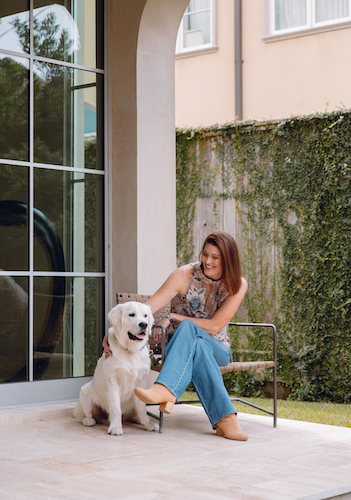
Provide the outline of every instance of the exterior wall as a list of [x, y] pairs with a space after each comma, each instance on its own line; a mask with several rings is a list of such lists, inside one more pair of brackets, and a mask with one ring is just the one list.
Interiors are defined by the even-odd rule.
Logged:
[[[351, 108], [351, 94], [349, 84], [351, 76], [351, 65], [345, 56], [342, 47], [348, 47], [351, 42], [351, 28], [338, 29], [266, 43], [263, 38], [265, 33], [264, 18], [266, 14], [264, 0], [242, 0], [243, 116], [243, 120], [266, 120], [333, 110], [344, 107]], [[235, 120], [234, 91], [234, 2], [229, 0], [217, 0], [217, 34], [218, 52], [185, 58], [176, 60], [176, 127], [188, 127], [209, 126]]]
[[217, 42], [218, 48], [216, 52], [177, 59], [175, 66], [176, 94], [176, 125], [180, 127], [189, 127], [208, 126], [233, 120], [235, 115], [234, 100], [234, 2], [230, 0], [217, 0]]
[[263, 3], [256, 0], [244, 0], [243, 7], [243, 119], [272, 119], [335, 110], [344, 106], [347, 108], [351, 107], [351, 95], [349, 83], [351, 76], [351, 64], [345, 57], [345, 51], [340, 48], [351, 45], [351, 28], [340, 29], [267, 43], [262, 38], [264, 30], [263, 21]]

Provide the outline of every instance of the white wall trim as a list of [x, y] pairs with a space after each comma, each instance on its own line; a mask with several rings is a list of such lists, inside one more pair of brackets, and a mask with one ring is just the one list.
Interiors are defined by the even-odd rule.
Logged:
[[68, 401], [73, 401], [78, 399], [81, 386], [90, 381], [93, 377], [79, 377], [73, 378], [50, 380], [44, 380], [28, 382], [17, 382], [0, 384], [0, 408], [8, 408], [18, 406], [25, 406], [39, 404], [54, 403]]
[[[111, 103], [112, 99], [111, 92], [111, 73], [109, 70], [111, 62], [110, 51], [111, 51], [109, 14], [111, 6], [110, 0], [105, 0], [104, 39], [104, 65], [105, 69], [104, 84], [104, 116], [105, 120], [104, 127], [105, 153], [104, 163], [105, 179], [104, 189], [105, 197], [105, 205], [104, 209], [105, 217], [105, 294], [105, 319], [109, 311], [115, 304], [115, 299], [113, 291], [112, 266], [112, 171], [112, 108]], [[105, 332], [102, 335], [103, 338]]]
[[177, 59], [176, 60], [195, 56], [199, 56], [211, 53], [217, 52], [219, 47], [216, 45], [212, 45], [208, 47], [185, 51], [180, 53], [177, 53], [175, 57]]
[[351, 28], [351, 20], [343, 23], [338, 23], [317, 27], [312, 28], [304, 29], [278, 34], [264, 36], [262, 37], [263, 41], [267, 43], [288, 39], [318, 34], [327, 32], [331, 31], [335, 31], [343, 29]]

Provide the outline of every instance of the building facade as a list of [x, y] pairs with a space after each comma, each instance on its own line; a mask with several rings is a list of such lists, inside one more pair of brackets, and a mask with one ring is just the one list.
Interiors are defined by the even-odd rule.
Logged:
[[183, 0], [5, 0], [0, 5], [0, 128], [0, 407], [76, 399], [82, 384], [90, 378], [101, 349], [101, 341], [107, 327], [105, 314], [114, 304], [116, 291], [153, 293], [176, 265], [174, 102], [174, 49], [179, 24], [188, 2]]
[[114, 304], [116, 291], [153, 293], [176, 266], [175, 122], [178, 126], [212, 125], [236, 119], [266, 119], [350, 106], [349, 89], [350, 67], [339, 47], [347, 46], [350, 33], [350, 0], [321, 1], [251, 0], [141, 0], [2, 0], [0, 7], [0, 407], [76, 399], [82, 384], [91, 377], [107, 325], [107, 312]]
[[351, 41], [351, 0], [192, 0], [182, 23], [178, 40], [176, 59], [176, 126], [181, 127], [211, 126], [236, 120], [267, 120], [334, 110], [351, 107], [351, 94], [348, 82], [351, 77], [351, 64], [345, 54], [343, 47], [348, 47]]

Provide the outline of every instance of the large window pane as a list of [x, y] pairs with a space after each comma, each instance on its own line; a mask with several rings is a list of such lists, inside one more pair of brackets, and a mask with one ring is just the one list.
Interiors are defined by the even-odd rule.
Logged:
[[82, 168], [103, 169], [103, 158], [102, 151], [103, 139], [102, 135], [103, 125], [100, 115], [103, 107], [102, 86], [102, 76], [91, 72], [78, 70], [53, 64], [36, 62], [34, 125], [35, 135], [35, 161], [38, 162]]
[[103, 302], [104, 278], [75, 278], [41, 277], [34, 279], [34, 380], [51, 379], [92, 375], [98, 358], [101, 352], [101, 341], [104, 330], [104, 321], [102, 307]]
[[183, 19], [183, 44], [184, 48], [188, 48], [210, 43], [211, 41], [211, 23], [210, 0], [191, 0], [185, 12]]
[[35, 262], [34, 269], [38, 271], [99, 272], [103, 272], [103, 176], [88, 174], [42, 169], [35, 169], [34, 201], [35, 209], [34, 220], [35, 227], [39, 229], [35, 239], [34, 256]]
[[307, 13], [306, 0], [275, 0], [275, 29], [278, 30], [288, 29], [302, 26], [306, 25], [307, 21]]
[[104, 271], [104, 250], [103, 147], [103, 0], [7, 0], [0, 3], [0, 160], [0, 235], [0, 382], [26, 381], [92, 375], [101, 347], [101, 338], [104, 331], [104, 279], [100, 276]]
[[29, 61], [24, 58], [10, 57], [0, 53], [0, 93], [1, 97], [0, 102], [0, 157], [15, 160], [28, 160], [29, 150], [28, 140], [29, 122]]
[[5, 165], [0, 165], [0, 251], [0, 270], [11, 271], [19, 271], [28, 270], [28, 174], [28, 169], [24, 167]]
[[316, 0], [315, 6], [316, 12], [315, 11], [316, 18], [316, 22], [331, 21], [337, 19], [341, 19], [349, 16], [349, 0]]
[[190, 0], [189, 4], [187, 7], [185, 12], [187, 13], [189, 12], [193, 12], [204, 9], [209, 9], [210, 7], [210, 0]]
[[21, 381], [28, 380], [27, 357], [28, 317], [28, 278], [19, 276], [13, 277], [0, 275], [0, 382]]
[[29, 0], [3, 1], [0, 2], [0, 49], [4, 49], [21, 53], [29, 53], [29, 41], [28, 37], [29, 27]]
[[96, 47], [96, 24], [100, 22], [101, 18], [96, 19], [96, 16], [102, 16], [103, 11], [100, 1], [97, 6], [95, 0], [72, 0], [50, 1], [34, 0], [34, 51], [35, 55], [47, 58], [70, 62], [89, 67], [97, 68], [102, 68], [101, 47]]

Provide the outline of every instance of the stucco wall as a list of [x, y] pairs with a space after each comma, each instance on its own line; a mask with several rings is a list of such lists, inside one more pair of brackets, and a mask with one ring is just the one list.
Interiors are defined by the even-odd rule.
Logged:
[[334, 110], [342, 107], [351, 108], [351, 94], [349, 82], [351, 77], [351, 63], [345, 54], [351, 43], [351, 28], [342, 29], [267, 43], [263, 42], [263, 3], [256, 0], [244, 0], [243, 5], [243, 107], [244, 119], [267, 119], [288, 117], [292, 115], [301, 115]]
[[[339, 29], [267, 43], [263, 38], [265, 33], [264, 18], [265, 0], [242, 0], [243, 120], [255, 119], [259, 120], [279, 118], [334, 110], [342, 107], [351, 108], [351, 93], [349, 83], [351, 76], [351, 63], [346, 54], [351, 42], [351, 28]], [[217, 0], [217, 34], [218, 50], [214, 53], [184, 58], [176, 60], [176, 126], [183, 127], [209, 126], [235, 120], [236, 116], [234, 102], [235, 91], [234, 78], [234, 0]]]
[[234, 105], [234, 5], [233, 0], [217, 0], [217, 42], [218, 48], [216, 52], [189, 57], [176, 60], [175, 69], [176, 91], [176, 124], [183, 127], [192, 126], [208, 126], [233, 120], [235, 112]]
[[110, 163], [112, 184], [108, 187], [111, 200], [110, 231], [112, 279], [109, 289], [111, 297], [117, 292], [154, 293], [176, 266], [176, 207], [175, 184], [175, 132], [174, 99], [174, 60], [175, 42], [179, 24], [188, 0], [122, 0], [118, 2], [110, 1], [109, 81], [110, 123]]

